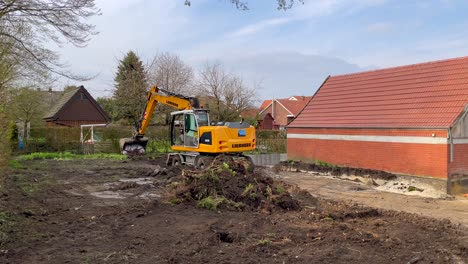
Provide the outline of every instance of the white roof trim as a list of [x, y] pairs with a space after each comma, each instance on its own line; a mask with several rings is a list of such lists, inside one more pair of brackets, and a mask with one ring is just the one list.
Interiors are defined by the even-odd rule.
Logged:
[[275, 100], [277, 103], [278, 101], [278, 105], [279, 104], [285, 109], [292, 115], [294, 115], [291, 111], [282, 104], [276, 99]]
[[[448, 139], [445, 137], [432, 137], [410, 136], [392, 136], [358, 135], [347, 135], [325, 134], [298, 134], [292, 133], [287, 135], [287, 139], [305, 139], [328, 140], [353, 141], [377, 142], [394, 143], [401, 143], [424, 144], [448, 144]], [[455, 142], [455, 144], [459, 144], [468, 143], [468, 142], [462, 139], [460, 139]]]
[[270, 101], [270, 104], [269, 104], [263, 109], [259, 112], [259, 116], [260, 115], [268, 108], [272, 105], [273, 101], [273, 99], [271, 103]]

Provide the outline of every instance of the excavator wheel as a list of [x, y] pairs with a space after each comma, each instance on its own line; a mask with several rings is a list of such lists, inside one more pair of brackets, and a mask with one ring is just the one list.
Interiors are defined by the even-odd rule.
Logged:
[[198, 169], [205, 169], [210, 166], [214, 158], [210, 156], [206, 156], [200, 155], [195, 158], [195, 167]]
[[177, 166], [182, 164], [180, 156], [177, 154], [173, 155], [175, 154], [169, 154], [166, 162], [166, 165], [171, 166]]

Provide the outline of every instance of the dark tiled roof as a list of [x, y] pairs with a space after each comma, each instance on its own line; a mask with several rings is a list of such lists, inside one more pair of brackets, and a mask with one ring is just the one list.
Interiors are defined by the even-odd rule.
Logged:
[[44, 119], [48, 119], [52, 118], [58, 114], [58, 113], [65, 105], [80, 89], [79, 87], [75, 89], [73, 89], [63, 94], [61, 98], [55, 103], [49, 111], [44, 117]]
[[324, 83], [298, 117], [291, 123], [289, 127], [347, 127], [380, 128], [449, 128], [463, 111], [468, 101], [468, 57], [462, 57], [453, 59], [411, 65], [345, 75], [332, 76]]

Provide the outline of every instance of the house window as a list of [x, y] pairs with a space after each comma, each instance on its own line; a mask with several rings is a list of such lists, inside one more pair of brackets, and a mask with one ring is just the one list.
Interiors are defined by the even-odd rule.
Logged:
[[88, 98], [83, 94], [85, 93], [80, 93], [80, 99], [81, 101], [88, 100]]

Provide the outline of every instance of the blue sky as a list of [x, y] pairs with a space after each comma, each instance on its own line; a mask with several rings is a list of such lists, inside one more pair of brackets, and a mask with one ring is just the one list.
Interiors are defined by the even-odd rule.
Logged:
[[[276, 0], [247, 0], [250, 11], [239, 11], [226, 0], [192, 0], [191, 7], [184, 6], [184, 0], [95, 0], [103, 15], [91, 19], [100, 33], [92, 38], [87, 47], [79, 49], [71, 46], [66, 46], [58, 49], [64, 61], [68, 63], [73, 72], [98, 76], [91, 81], [83, 83], [94, 97], [110, 96], [114, 85], [113, 78], [119, 61], [129, 49], [136, 51], [144, 62], [149, 62], [157, 52], [171, 52], [177, 54], [197, 71], [208, 61], [220, 61], [231, 72], [243, 77], [247, 85], [261, 84], [260, 99], [287, 97], [293, 95], [312, 95], [328, 75], [333, 75], [463, 56], [468, 56], [468, 1], [442, 0], [306, 0], [304, 5], [298, 4], [286, 12], [276, 10]], [[71, 81], [62, 81], [59, 86], [78, 83]]]

